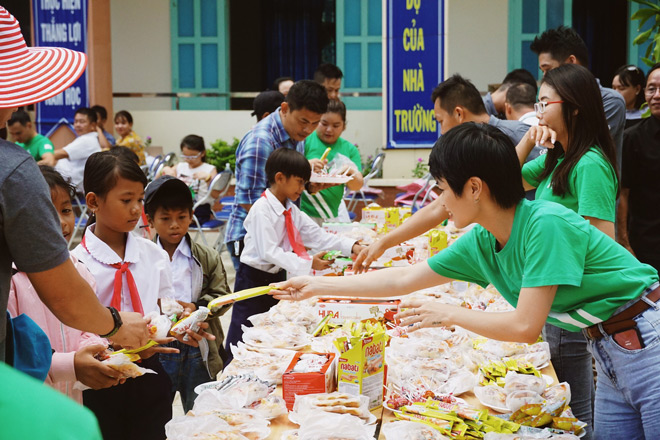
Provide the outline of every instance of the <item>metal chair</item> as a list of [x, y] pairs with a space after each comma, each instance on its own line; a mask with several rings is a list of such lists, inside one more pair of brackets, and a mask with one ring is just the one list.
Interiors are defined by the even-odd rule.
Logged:
[[[193, 215], [193, 222], [195, 226], [191, 228], [196, 230], [195, 241], [200, 234], [204, 244], [209, 246], [203, 232], [218, 232], [218, 237], [213, 247], [220, 253], [224, 245], [224, 237], [227, 221], [219, 218], [213, 212], [213, 218], [203, 224], [200, 223], [196, 216]], [[227, 171], [223, 171], [214, 177], [209, 186], [209, 190], [203, 198], [196, 202], [193, 207], [193, 211], [198, 207], [204, 204], [210, 204], [211, 206], [225, 195], [229, 188], [233, 174]]]
[[76, 194], [72, 199], [72, 203], [74, 208], [79, 211], [79, 215], [76, 216], [75, 220], [74, 229], [72, 232], [68, 242], [68, 248], [71, 249], [74, 239], [78, 231], [82, 231], [87, 224], [88, 218], [88, 208], [86, 204], [86, 200], [84, 195], [80, 194]]
[[372, 163], [371, 172], [365, 176], [363, 180], [363, 185], [361, 189], [357, 191], [347, 191], [343, 199], [348, 202], [347, 207], [347, 211], [353, 211], [357, 206], [358, 202], [362, 202], [366, 205], [375, 200], [378, 196], [382, 194], [382, 190], [368, 187], [368, 182], [380, 173], [382, 169], [385, 157], [385, 153], [379, 153]]
[[155, 173], [155, 171], [162, 161], [163, 157], [162, 155], [157, 155], [152, 162], [151, 165], [147, 166], [147, 172], [146, 170], [147, 180], [152, 181], [154, 177]]
[[[432, 197], [433, 189], [437, 187], [435, 180], [429, 172], [425, 177], [426, 183], [423, 187], [419, 189], [412, 199], [411, 208], [411, 212], [414, 213], [426, 205], [428, 201], [429, 197]], [[417, 205], [417, 201], [423, 193], [421, 204]]]

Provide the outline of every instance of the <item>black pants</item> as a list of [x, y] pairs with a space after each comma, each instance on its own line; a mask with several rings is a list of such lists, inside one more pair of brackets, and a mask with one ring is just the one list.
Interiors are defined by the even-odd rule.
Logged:
[[[252, 325], [248, 319], [250, 316], [268, 311], [272, 307], [279, 301], [268, 295], [264, 295], [234, 303], [232, 307], [232, 317], [229, 329], [226, 338], [225, 349], [228, 355], [227, 363], [229, 363], [233, 357], [230, 349], [230, 345], [242, 341], [243, 332], [241, 326], [251, 327]], [[241, 262], [235, 278], [234, 292], [254, 287], [266, 286], [272, 283], [286, 280], [286, 271], [284, 270], [274, 274], [262, 271], [242, 263]]]
[[211, 207], [212, 206], [208, 204], [204, 204], [199, 206], [199, 207], [195, 209], [194, 214], [198, 220], [200, 224], [201, 225], [202, 225], [210, 220], [212, 215]]
[[100, 390], [87, 390], [83, 392], [83, 404], [91, 410], [97, 417], [104, 440], [165, 440], [165, 425], [172, 417], [171, 389], [172, 385], [168, 375], [159, 362], [157, 354], [150, 358], [143, 360], [138, 364], [142, 367], [153, 370], [158, 374], [146, 374], [134, 379], [129, 379], [123, 384]]

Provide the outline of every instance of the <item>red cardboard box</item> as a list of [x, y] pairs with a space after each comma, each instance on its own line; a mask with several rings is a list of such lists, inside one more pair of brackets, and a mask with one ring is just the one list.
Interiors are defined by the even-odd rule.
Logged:
[[305, 353], [297, 353], [282, 376], [282, 387], [283, 397], [286, 403], [287, 409], [291, 411], [295, 402], [295, 395], [301, 395], [323, 393], [329, 393], [335, 391], [336, 385], [336, 374], [334, 361], [335, 357], [335, 353], [313, 353], [311, 354], [325, 355], [329, 359], [319, 372], [315, 372], [301, 373], [292, 371], [300, 358]]

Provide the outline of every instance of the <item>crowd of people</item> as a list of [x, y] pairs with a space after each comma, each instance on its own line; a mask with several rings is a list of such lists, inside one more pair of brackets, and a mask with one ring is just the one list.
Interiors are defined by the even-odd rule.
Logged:
[[[164, 301], [177, 301], [185, 317], [231, 291], [219, 252], [194, 241], [188, 231], [195, 217], [201, 224], [212, 218], [212, 205], [193, 206], [207, 194], [218, 170], [206, 161], [205, 140], [191, 133], [180, 142], [180, 162], [149, 182], [145, 170], [151, 162], [145, 144], [133, 129], [133, 116], [123, 109], [113, 116], [115, 136], [106, 129], [108, 114], [103, 106], [76, 109], [73, 125], [77, 138], [57, 150], [47, 137], [37, 133], [28, 113], [17, 108], [44, 100], [68, 88], [80, 75], [80, 57], [62, 66], [50, 92], [29, 91], [2, 102], [0, 118], [14, 142], [0, 140], [0, 300], [0, 372], [12, 389], [0, 396], [5, 428], [17, 438], [57, 438], [73, 428], [79, 438], [162, 439], [178, 391], [185, 411], [193, 407], [195, 386], [213, 379], [231, 359], [231, 345], [240, 341], [249, 316], [266, 311], [279, 300], [297, 300], [316, 295], [379, 296], [408, 293], [455, 279], [495, 287], [516, 310], [505, 313], [485, 313], [440, 304], [407, 302], [399, 317], [413, 331], [426, 327], [457, 325], [493, 339], [534, 342], [542, 332], [549, 345], [558, 380], [570, 383], [574, 415], [588, 423], [586, 438], [652, 438], [660, 428], [660, 415], [653, 398], [660, 390], [656, 361], [660, 358], [659, 312], [660, 216], [655, 175], [660, 114], [660, 63], [646, 74], [636, 66], [621, 66], [606, 89], [589, 71], [588, 48], [574, 29], [562, 27], [541, 33], [531, 45], [544, 75], [539, 85], [532, 74], [521, 68], [508, 73], [497, 90], [483, 96], [467, 78], [457, 73], [437, 85], [430, 95], [441, 134], [430, 153], [430, 173], [437, 183], [440, 197], [369, 247], [322, 230], [323, 221], [350, 221], [343, 199], [345, 189], [360, 190], [363, 180], [359, 149], [342, 136], [347, 124], [347, 109], [340, 96], [343, 73], [336, 65], [321, 64], [311, 80], [282, 77], [254, 100], [255, 124], [242, 138], [236, 152], [234, 201], [224, 239], [237, 275], [232, 291], [273, 284], [272, 294], [234, 303], [226, 339], [218, 317], [229, 309], [224, 307], [210, 315], [197, 331], [156, 339], [156, 344], [140, 351], [141, 366], [158, 372], [127, 380], [101, 360], [112, 350], [144, 348], [150, 337], [144, 315], [160, 315]], [[477, 224], [450, 247], [421, 264], [349, 277], [309, 277], [310, 271], [326, 269], [331, 262], [322, 257], [332, 248], [354, 258], [354, 272], [363, 272], [390, 247], [421, 234], [449, 218], [458, 227]], [[0, 6], [0, 33], [15, 36], [20, 55], [37, 57], [37, 50], [25, 47], [16, 20]], [[68, 252], [76, 220], [74, 201], [83, 199], [90, 213], [80, 244]], [[330, 168], [353, 178], [344, 186], [309, 182], [311, 175]], [[47, 427], [29, 422], [39, 408], [51, 418]], [[16, 404], [10, 399], [34, 394], [36, 405]], [[27, 356], [23, 335], [42, 350]], [[0, 76], [0, 82], [19, 85], [22, 77]], [[35, 64], [33, 73], [47, 75], [51, 67]], [[147, 239], [139, 232], [144, 225], [154, 232]], [[597, 382], [594, 388], [593, 358], [596, 362]], [[37, 384], [44, 381], [62, 394]]]

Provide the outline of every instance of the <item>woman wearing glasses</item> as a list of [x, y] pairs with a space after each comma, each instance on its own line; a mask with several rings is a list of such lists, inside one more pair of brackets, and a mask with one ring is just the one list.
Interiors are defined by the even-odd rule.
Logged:
[[[206, 152], [204, 139], [200, 136], [191, 134], [185, 137], [181, 142], [180, 146], [181, 152], [180, 156], [181, 160], [175, 167], [166, 167], [162, 173], [174, 176], [181, 180], [189, 186], [193, 192], [195, 202], [205, 197], [209, 190], [209, 184], [217, 174], [216, 166], [206, 163]], [[210, 204], [204, 204], [195, 209], [194, 214], [197, 218], [200, 224], [202, 224], [210, 220], [212, 212]]]
[[626, 65], [619, 68], [616, 72], [612, 82], [612, 88], [624, 97], [626, 108], [626, 120], [625, 127], [626, 129], [640, 122], [642, 115], [640, 108], [645, 101], [645, 96], [644, 91], [646, 84], [646, 80], [644, 72], [635, 65]]
[[[546, 73], [539, 90], [539, 101], [535, 105], [540, 126], [531, 128], [516, 148], [522, 169], [523, 183], [526, 190], [536, 188], [536, 198], [558, 203], [574, 211], [610, 237], [614, 238], [615, 207], [618, 187], [615, 146], [607, 125], [598, 84], [592, 74], [584, 67], [574, 64], [565, 64]], [[571, 332], [546, 324], [545, 335], [551, 347], [552, 361], [560, 381], [566, 381], [570, 384], [574, 398], [571, 405], [577, 417], [591, 424], [592, 397], [594, 393], [593, 382], [592, 359], [587, 349], [587, 341], [581, 333]], [[524, 162], [534, 145], [548, 146], [548, 153], [528, 163]]]

